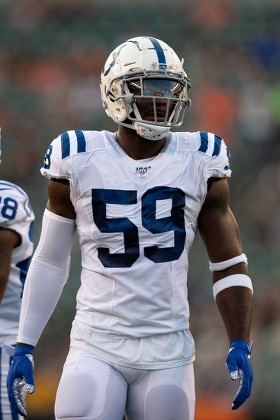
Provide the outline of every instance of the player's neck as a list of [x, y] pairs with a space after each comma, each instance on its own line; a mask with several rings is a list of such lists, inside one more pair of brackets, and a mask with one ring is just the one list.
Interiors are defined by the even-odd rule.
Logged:
[[135, 160], [146, 159], [158, 155], [162, 149], [166, 142], [166, 138], [157, 141], [153, 141], [145, 139], [139, 136], [134, 130], [126, 128], [127, 127], [120, 126], [116, 136], [116, 140], [120, 146], [128, 156]]

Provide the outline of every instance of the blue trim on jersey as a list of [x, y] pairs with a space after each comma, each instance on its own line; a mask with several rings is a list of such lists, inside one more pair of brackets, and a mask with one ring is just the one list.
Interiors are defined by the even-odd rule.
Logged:
[[[69, 134], [68, 132], [64, 132], [61, 136], [61, 145], [62, 159], [66, 158], [66, 157], [70, 156], [70, 139]], [[75, 130], [75, 133], [77, 141], [77, 153], [85, 152], [86, 148], [86, 143], [84, 134], [82, 130]]]
[[75, 130], [75, 132], [77, 139], [78, 144], [77, 151], [78, 153], [83, 152], [85, 152], [86, 148], [86, 143], [84, 134], [82, 130]]
[[34, 222], [31, 222], [29, 228], [29, 238], [31, 242], [33, 242], [34, 236]]
[[[206, 132], [200, 132], [201, 144], [199, 149], [198, 150], [204, 153], [207, 151], [209, 143], [208, 134], [210, 133]], [[214, 147], [213, 151], [212, 156], [217, 156], [220, 154], [221, 150], [222, 139], [219, 136], [215, 135], [214, 135]]]
[[63, 159], [69, 156], [70, 154], [70, 141], [68, 132], [64, 132], [61, 136], [61, 143], [62, 159]]
[[27, 195], [20, 187], [15, 184], [11, 183], [7, 181], [2, 181], [1, 179], [0, 184], [1, 186], [2, 184], [6, 187], [4, 188], [0, 188], [0, 190], [6, 190], [14, 188], [15, 189], [22, 195], [25, 197], [27, 197]]
[[230, 165], [231, 157], [230, 151], [227, 147], [226, 149], [227, 157], [228, 157], [228, 161], [229, 165], [227, 165], [223, 168], [226, 170], [230, 169]]
[[20, 280], [23, 286], [24, 286], [27, 274], [28, 268], [30, 263], [31, 257], [29, 257], [24, 260], [23, 260], [16, 264], [16, 267], [19, 268], [20, 272]]
[[208, 132], [200, 132], [201, 144], [199, 150], [200, 151], [205, 153], [207, 151], [208, 145]]
[[[152, 37], [148, 37], [149, 41], [150, 40], [154, 47], [156, 51], [158, 59], [158, 61], [160, 65], [159, 67], [162, 68], [166, 68], [166, 58], [163, 50], [160, 44], [157, 39]], [[164, 66], [161, 66], [162, 65]]]
[[215, 135], [214, 136], [215, 141], [214, 145], [214, 149], [212, 155], [213, 156], [218, 156], [220, 154], [221, 148], [221, 144], [222, 140], [219, 136]]

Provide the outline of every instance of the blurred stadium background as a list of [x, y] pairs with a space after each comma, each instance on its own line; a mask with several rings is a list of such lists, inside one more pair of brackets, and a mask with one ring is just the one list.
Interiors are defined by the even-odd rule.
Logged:
[[[230, 408], [236, 385], [228, 379], [224, 362], [228, 344], [222, 323], [212, 297], [211, 279], [206, 253], [198, 236], [192, 251], [189, 287], [191, 311], [191, 329], [195, 338], [197, 350], [196, 370], [197, 404], [197, 420], [275, 420], [280, 418], [279, 382], [280, 374], [280, 177], [280, 0], [160, 0], [135, 2], [126, 0], [0, 0], [0, 122], [3, 134], [3, 149], [1, 178], [20, 184], [29, 195], [37, 217], [36, 243], [40, 232], [41, 217], [47, 198], [46, 181], [39, 173], [44, 153], [51, 140], [63, 131], [71, 129], [117, 129], [102, 109], [99, 91], [99, 75], [105, 60], [112, 49], [129, 37], [141, 35], [152, 35], [164, 40], [185, 58], [185, 66], [192, 81], [191, 97], [194, 105], [187, 113], [183, 129], [190, 131], [212, 131], [224, 138], [231, 150], [232, 157], [231, 204], [240, 225], [245, 251], [248, 257], [255, 290], [255, 301], [252, 337], [255, 342], [253, 354], [255, 378], [252, 396], [240, 410], [232, 412]], [[71, 323], [75, 308], [75, 296], [79, 283], [79, 251], [76, 242], [73, 250], [71, 274], [59, 304], [45, 330], [35, 353], [37, 390], [35, 395], [28, 397], [29, 420], [53, 420], [53, 405], [55, 392], [68, 346]]]

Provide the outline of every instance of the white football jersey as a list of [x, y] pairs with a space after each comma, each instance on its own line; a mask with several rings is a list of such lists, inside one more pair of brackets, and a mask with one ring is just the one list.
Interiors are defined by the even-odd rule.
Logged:
[[3, 298], [0, 303], [0, 347], [5, 343], [15, 344], [17, 335], [22, 293], [29, 263], [33, 252], [33, 223], [35, 218], [26, 193], [18, 186], [6, 181], [0, 180], [0, 227], [9, 229], [17, 232], [21, 239], [20, 245], [12, 250], [12, 255], [9, 279], [7, 285]]
[[69, 179], [70, 183], [70, 197], [76, 212], [76, 222], [82, 257], [81, 285], [77, 295], [77, 311], [73, 325], [74, 331], [82, 327], [101, 342], [104, 337], [123, 339], [161, 336], [176, 332], [186, 332], [188, 336], [187, 357], [192, 358], [194, 351], [193, 341], [189, 330], [189, 311], [187, 285], [188, 257], [197, 229], [197, 219], [207, 192], [207, 181], [209, 177], [230, 177], [229, 153], [223, 140], [213, 134], [205, 132], [191, 132], [170, 133], [163, 149], [156, 157], [143, 160], [133, 160], [121, 149], [116, 140], [116, 133], [77, 130], [65, 132], [51, 143], [45, 156], [45, 163], [40, 173], [49, 178]]

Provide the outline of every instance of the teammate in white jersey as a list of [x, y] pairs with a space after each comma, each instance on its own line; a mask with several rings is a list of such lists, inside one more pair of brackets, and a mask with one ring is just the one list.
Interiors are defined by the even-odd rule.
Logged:
[[228, 150], [222, 138], [207, 132], [171, 132], [171, 128], [181, 126], [186, 107], [191, 104], [188, 94], [190, 82], [177, 55], [165, 42], [151, 37], [138, 37], [126, 41], [111, 53], [101, 74], [101, 95], [105, 111], [118, 125], [118, 132], [69, 130], [53, 140], [45, 155], [45, 162], [41, 172], [48, 180], [49, 198], [43, 218], [41, 237], [31, 264], [24, 293], [18, 340], [8, 380], [10, 400], [19, 413], [27, 414], [20, 386], [23, 378], [30, 393], [34, 391], [32, 352], [57, 303], [69, 273], [70, 252], [76, 231], [80, 242], [82, 259], [81, 283], [77, 296], [77, 310], [72, 326], [70, 347], [56, 396], [55, 411], [56, 419], [121, 420], [124, 415], [130, 420], [193, 420], [195, 411], [195, 392], [193, 368], [195, 353], [193, 338], [189, 329], [189, 312], [187, 287], [188, 255], [198, 229], [201, 234], [207, 249], [213, 274], [213, 292], [227, 331], [230, 347], [226, 361], [231, 378], [238, 380], [240, 386], [231, 407], [236, 410], [249, 396], [252, 382], [249, 339], [252, 305], [252, 283], [248, 274], [246, 256], [243, 252], [237, 223], [229, 207], [229, 195], [227, 179], [231, 174]]
[[0, 179], [0, 420], [15, 420], [22, 418], [10, 404], [7, 393], [6, 380], [11, 360], [11, 356], [5, 351], [5, 344], [11, 345], [15, 345], [17, 339], [18, 327], [22, 297], [22, 293], [29, 263], [33, 252], [33, 223], [35, 218], [27, 195], [19, 186]]

